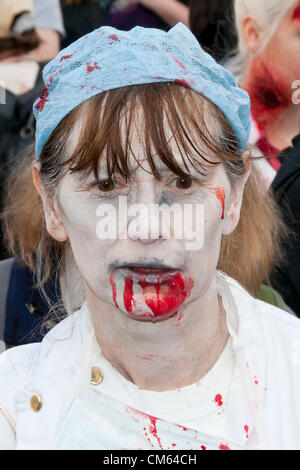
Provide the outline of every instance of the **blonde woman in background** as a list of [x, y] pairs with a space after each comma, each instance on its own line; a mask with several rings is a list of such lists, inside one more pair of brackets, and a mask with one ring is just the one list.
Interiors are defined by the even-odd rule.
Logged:
[[[238, 36], [238, 55], [228, 65], [238, 79], [240, 86], [249, 93], [251, 101], [251, 110], [253, 122], [250, 143], [256, 146], [256, 154], [266, 155], [276, 153], [291, 145], [292, 140], [300, 131], [300, 107], [295, 100], [297, 92], [295, 88], [300, 77], [300, 2], [293, 0], [235, 0], [235, 17]], [[265, 161], [261, 161], [260, 166], [265, 179], [266, 187], [270, 186], [281, 164], [278, 158], [275, 156]]]

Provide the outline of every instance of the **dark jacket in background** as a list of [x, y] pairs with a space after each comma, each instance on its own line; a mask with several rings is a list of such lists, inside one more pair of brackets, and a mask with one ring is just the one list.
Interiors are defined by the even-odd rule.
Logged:
[[[35, 138], [35, 120], [32, 109], [33, 103], [40, 95], [44, 85], [42, 74], [42, 70], [46, 63], [39, 63], [40, 70], [35, 84], [33, 88], [24, 94], [20, 95], [14, 95], [6, 89], [6, 105], [0, 105], [0, 212], [2, 212], [3, 204], [4, 191], [6, 179], [11, 170], [22, 156], [21, 156], [28, 146], [34, 144]], [[3, 240], [2, 224], [0, 224], [0, 260], [7, 258], [9, 255], [4, 247]]]
[[300, 317], [300, 133], [293, 141], [293, 146], [285, 150], [279, 158], [282, 164], [272, 185], [276, 197], [288, 226], [293, 232], [289, 238], [289, 242], [286, 247], [285, 261], [277, 272], [272, 274], [272, 283], [275, 289], [279, 291], [288, 306]]
[[[0, 341], [4, 342], [7, 348], [35, 342], [40, 342], [48, 329], [44, 326], [44, 321], [49, 311], [49, 305], [37, 286], [35, 276], [21, 261], [19, 257], [0, 261], [0, 268]], [[59, 286], [56, 280], [56, 273], [54, 273], [44, 286], [45, 293], [52, 303], [56, 303], [61, 295]]]
[[62, 50], [81, 37], [102, 26], [107, 24], [107, 10], [103, 8], [97, 3], [90, 3], [92, 4], [73, 5], [67, 6], [62, 9], [64, 23], [66, 34], [67, 35], [62, 38], [61, 45]]

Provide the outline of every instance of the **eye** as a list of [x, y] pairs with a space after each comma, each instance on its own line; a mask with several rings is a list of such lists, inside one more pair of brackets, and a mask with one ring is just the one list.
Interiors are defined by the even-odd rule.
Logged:
[[104, 181], [98, 182], [95, 185], [99, 191], [103, 192], [107, 192], [112, 191], [115, 189], [115, 184], [113, 180], [109, 179]]
[[191, 187], [193, 183], [192, 179], [187, 177], [181, 177], [177, 178], [175, 182], [176, 182], [176, 187], [180, 189], [187, 189], [191, 188]]

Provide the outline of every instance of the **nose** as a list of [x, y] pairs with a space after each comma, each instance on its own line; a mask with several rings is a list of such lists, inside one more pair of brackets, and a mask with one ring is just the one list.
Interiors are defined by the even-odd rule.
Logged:
[[159, 204], [161, 199], [161, 191], [159, 182], [152, 177], [139, 183], [135, 187], [134, 195], [128, 208], [128, 237], [145, 245], [151, 245], [163, 239], [162, 230], [158, 213]]

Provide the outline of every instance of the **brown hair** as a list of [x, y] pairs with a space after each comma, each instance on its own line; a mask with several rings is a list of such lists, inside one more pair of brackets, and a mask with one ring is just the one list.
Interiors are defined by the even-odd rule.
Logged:
[[[245, 175], [249, 159], [239, 154], [237, 140], [226, 118], [218, 108], [201, 95], [183, 86], [173, 83], [158, 83], [125, 87], [96, 95], [74, 109], [56, 128], [45, 143], [39, 160], [41, 180], [45, 188], [54, 195], [65, 171], [80, 172], [83, 179], [93, 171], [98, 176], [99, 162], [105, 158], [109, 180], [117, 173], [126, 179], [130, 177], [129, 158], [132, 154], [131, 143], [132, 130], [137, 118], [143, 150], [155, 178], [161, 179], [153, 155], [157, 154], [162, 162], [173, 172], [180, 176], [188, 176], [188, 162], [200, 172], [208, 165], [223, 164], [232, 185]], [[272, 267], [280, 257], [280, 239], [284, 230], [279, 211], [271, 194], [265, 194], [260, 185], [260, 179], [254, 166], [245, 187], [240, 220], [236, 229], [230, 236], [223, 236], [218, 268], [237, 280], [253, 294], [267, 278]], [[21, 252], [22, 259], [31, 269], [35, 268], [36, 253], [44, 262], [43, 282], [63, 257], [68, 243], [59, 243], [50, 237], [44, 228], [42, 204], [33, 186], [31, 174], [31, 166], [26, 158], [18, 174], [14, 171], [10, 180], [4, 215], [7, 245], [13, 254]], [[76, 148], [68, 156], [68, 141], [75, 125], [82, 116], [83, 120]], [[166, 131], [166, 123], [170, 129], [182, 158], [182, 166], [174, 158]], [[210, 159], [210, 155], [218, 155], [219, 163], [213, 163]]]
[[0, 38], [0, 52], [9, 52], [13, 51], [15, 53], [24, 53], [29, 52], [39, 46], [41, 42], [37, 32], [34, 30], [30, 30], [32, 31], [27, 31], [17, 38]]

